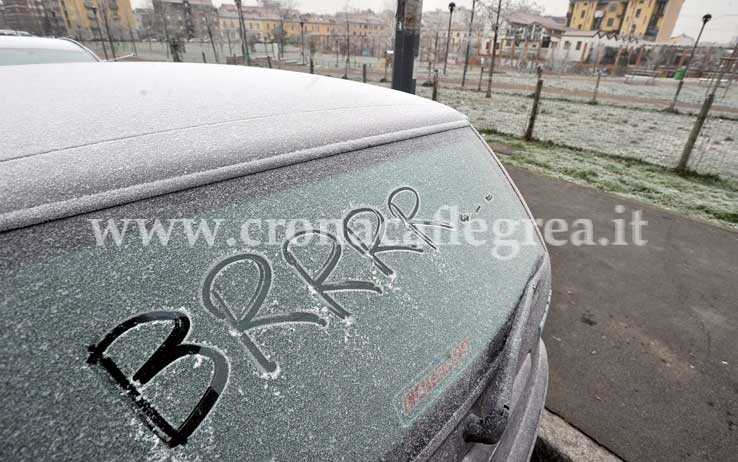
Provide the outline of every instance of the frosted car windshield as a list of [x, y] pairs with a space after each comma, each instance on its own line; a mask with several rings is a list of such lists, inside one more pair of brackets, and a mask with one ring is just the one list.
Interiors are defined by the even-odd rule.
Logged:
[[[477, 219], [527, 220], [525, 209], [486, 146], [469, 127], [303, 163], [80, 216], [0, 234], [1, 306], [6, 327], [0, 333], [5, 359], [0, 362], [6, 403], [14, 403], [23, 420], [10, 413], [0, 414], [0, 439], [6, 442], [3, 451], [11, 460], [102, 460], [159, 458], [171, 451], [183, 460], [370, 460], [412, 457], [440, 429], [489, 367], [490, 344], [505, 328], [544, 250], [540, 244], [521, 246], [515, 258], [494, 258], [490, 244], [477, 245], [462, 237]], [[192, 244], [183, 227], [189, 222], [195, 230], [203, 221], [218, 232]], [[175, 225], [165, 245], [152, 230], [156, 220]], [[103, 231], [112, 223], [118, 228], [99, 246], [94, 223]], [[323, 221], [327, 227], [308, 236], [305, 224]], [[507, 240], [526, 241], [526, 230], [520, 226]], [[305, 221], [298, 226], [279, 225], [294, 219]], [[368, 223], [368, 232], [360, 233], [360, 219]], [[478, 231], [476, 238], [492, 238]]]

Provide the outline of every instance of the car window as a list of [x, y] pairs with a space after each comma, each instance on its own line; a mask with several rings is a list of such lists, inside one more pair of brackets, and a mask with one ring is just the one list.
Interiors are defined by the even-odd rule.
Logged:
[[0, 65], [48, 64], [51, 63], [71, 63], [96, 62], [96, 60], [91, 54], [82, 49], [76, 50], [45, 49], [37, 48], [0, 48]]
[[[5, 400], [18, 411], [0, 414], [0, 439], [6, 442], [3, 451], [12, 459], [104, 460], [162, 458], [170, 451], [183, 460], [376, 460], [409, 439], [420, 449], [470, 393], [486, 369], [489, 344], [508, 321], [543, 250], [541, 245], [522, 246], [513, 258], [495, 258], [489, 244], [476, 246], [462, 236], [477, 219], [526, 220], [527, 213], [495, 159], [471, 128], [464, 128], [334, 156], [50, 223], [0, 234], [0, 305], [6, 327], [0, 333]], [[337, 220], [309, 240], [290, 240], [308, 227], [304, 223], [290, 231], [266, 220], [299, 219], [311, 222]], [[188, 219], [195, 231], [201, 221], [220, 224], [210, 244], [201, 236], [193, 246], [183, 230]], [[177, 220], [165, 246], [156, 234], [145, 238], [135, 229], [153, 229], [154, 220]], [[118, 240], [109, 232], [105, 245], [97, 245], [94, 222], [103, 230], [110, 219], [121, 231], [127, 219], [129, 228]], [[172, 331], [182, 345], [154, 358]], [[527, 231], [519, 227], [507, 239], [525, 241]], [[363, 233], [353, 220], [363, 219], [369, 230]], [[345, 240], [336, 239], [347, 216]], [[453, 231], [460, 233], [458, 245], [453, 242]]]

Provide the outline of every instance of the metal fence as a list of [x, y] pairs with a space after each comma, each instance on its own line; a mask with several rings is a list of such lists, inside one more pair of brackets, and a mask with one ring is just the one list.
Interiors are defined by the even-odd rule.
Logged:
[[[559, 73], [543, 74], [544, 81], [533, 138], [575, 148], [641, 160], [670, 168], [677, 166], [709, 87], [708, 80], [691, 79], [683, 86], [676, 112], [667, 111], [678, 83], [673, 79], [619, 76], [574, 75]], [[491, 98], [484, 98], [488, 74], [477, 65], [469, 68], [464, 88], [461, 88], [462, 66], [450, 65], [446, 75], [440, 75], [439, 101], [465, 113], [476, 127], [514, 136], [523, 136], [528, 126], [537, 78], [536, 71], [502, 67], [495, 74]], [[699, 173], [738, 178], [738, 85], [718, 87], [715, 101], [694, 146], [688, 168]], [[309, 72], [308, 62], [312, 57], [314, 73], [342, 78], [347, 71], [345, 54], [317, 53], [303, 58], [299, 47], [286, 46], [284, 59], [277, 60], [272, 46], [259, 44], [252, 52], [253, 65]], [[208, 42], [186, 42], [181, 53], [184, 62], [225, 63], [228, 57], [240, 55], [240, 43], [216, 43], [215, 48]], [[384, 68], [384, 58], [351, 56], [348, 61], [348, 78], [361, 81], [364, 64], [368, 82], [376, 84], [391, 78], [391, 69]], [[136, 54], [136, 59], [163, 61], [173, 59], [164, 42], [114, 42], [116, 56]], [[417, 95], [430, 98], [433, 89], [421, 85], [431, 79], [431, 69], [425, 61], [416, 64]], [[90, 48], [102, 55], [102, 42], [84, 42]], [[110, 44], [105, 44], [110, 56]]]

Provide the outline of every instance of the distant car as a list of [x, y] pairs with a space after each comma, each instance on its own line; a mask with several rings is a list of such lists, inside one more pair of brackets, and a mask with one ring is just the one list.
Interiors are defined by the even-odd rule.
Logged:
[[59, 39], [28, 36], [8, 35], [0, 35], [0, 66], [7, 65], [41, 64], [56, 63], [73, 63], [96, 62], [100, 60], [92, 51], [72, 39], [64, 38]]
[[[5, 328], [0, 331], [2, 395], [0, 439], [6, 460], [59, 460], [388, 461], [528, 461], [546, 396], [548, 364], [541, 333], [549, 304], [551, 279], [548, 253], [537, 231], [509, 228], [492, 240], [485, 232], [485, 223], [530, 221], [530, 212], [494, 154], [463, 114], [430, 100], [369, 85], [314, 75], [239, 66], [159, 63], [103, 63], [0, 67], [0, 128], [0, 300]], [[490, 247], [505, 244], [518, 253]]]
[[20, 31], [7, 29], [0, 29], [0, 36], [24, 36], [29, 37], [33, 35], [29, 33], [24, 31]]

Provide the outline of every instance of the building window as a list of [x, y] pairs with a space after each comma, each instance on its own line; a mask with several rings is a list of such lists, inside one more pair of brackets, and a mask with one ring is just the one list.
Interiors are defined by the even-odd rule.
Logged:
[[586, 10], [582, 10], [581, 13], [580, 17], [583, 19], [584, 18], [586, 14]]
[[639, 18], [641, 15], [642, 10], [641, 9], [637, 9], [635, 15], [636, 18]]
[[571, 43], [569, 41], [565, 41], [564, 44], [564, 48], [565, 50], [569, 50], [571, 46]]
[[617, 10], [617, 4], [615, 3], [611, 3], [609, 6], [609, 11], [612, 12], [616, 12]]
[[631, 25], [630, 34], [634, 34], [636, 30], [636, 25]]
[[577, 41], [576, 47], [574, 48], [578, 51], [581, 50], [582, 43], [581, 41]]
[[614, 23], [614, 18], [609, 18], [607, 22], [607, 26], [610, 27], [612, 27]]

